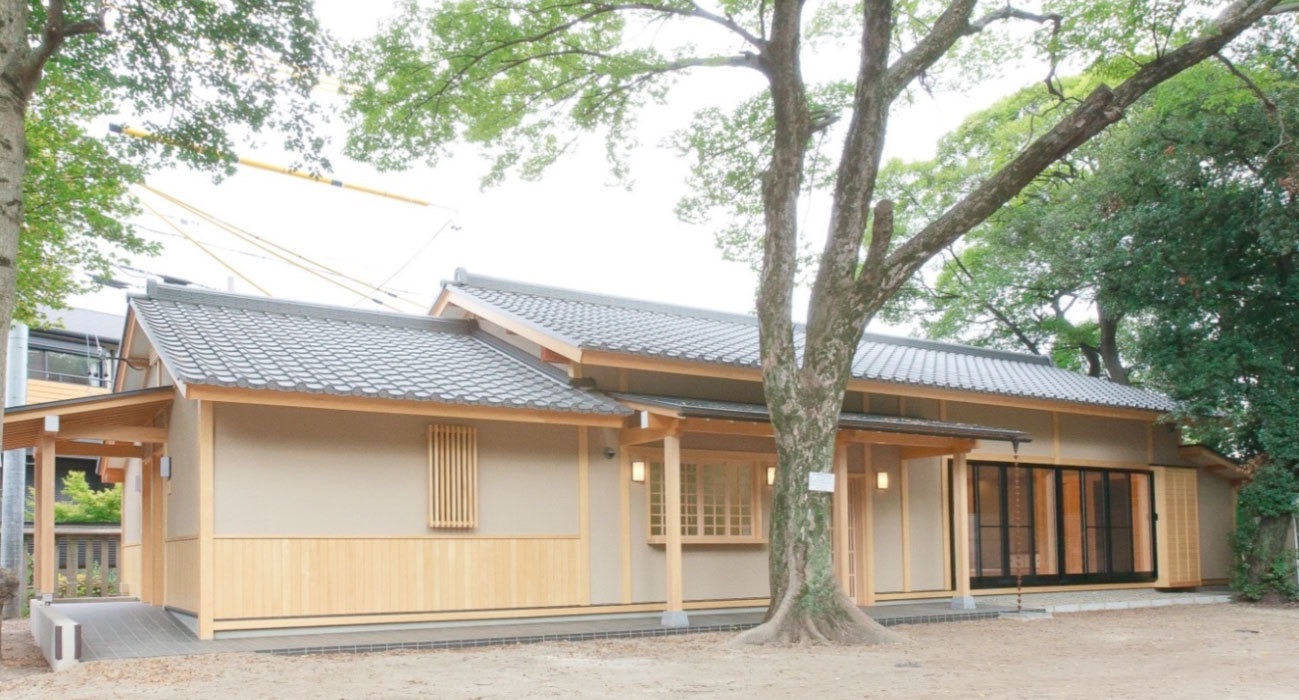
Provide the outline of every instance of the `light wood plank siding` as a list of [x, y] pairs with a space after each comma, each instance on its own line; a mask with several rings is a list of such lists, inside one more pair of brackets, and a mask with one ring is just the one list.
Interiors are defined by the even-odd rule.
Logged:
[[581, 540], [577, 538], [445, 538], [217, 537], [215, 544], [217, 579], [215, 617], [222, 620], [335, 615], [360, 615], [569, 606], [582, 604]]
[[430, 526], [437, 528], [473, 528], [478, 525], [477, 448], [477, 433], [475, 427], [450, 425], [430, 425], [429, 430], [429, 498]]
[[164, 567], [165, 605], [193, 613], [199, 612], [199, 540], [197, 536], [166, 540], [164, 547], [165, 554]]
[[33, 379], [28, 379], [26, 386], [26, 405], [35, 404], [107, 394], [109, 390], [103, 387], [95, 387], [82, 384]]
[[1166, 512], [1162, 515], [1166, 524], [1166, 549], [1167, 579], [1169, 587], [1196, 586], [1201, 584], [1197, 478], [1197, 471], [1190, 469], [1169, 469], [1164, 470]]
[[122, 595], [140, 596], [141, 583], [141, 562], [143, 551], [143, 544], [123, 544], [120, 550], [121, 561], [119, 571], [120, 582], [119, 589]]

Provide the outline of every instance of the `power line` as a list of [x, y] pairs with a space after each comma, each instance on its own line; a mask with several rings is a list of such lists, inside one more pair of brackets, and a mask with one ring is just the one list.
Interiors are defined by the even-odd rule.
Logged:
[[[364, 281], [302, 255], [286, 247], [268, 240], [224, 221], [177, 198], [146, 184], [141, 186], [146, 190], [255, 246], [291, 265], [342, 288], [350, 293], [359, 295], [383, 306], [391, 306], [385, 302], [370, 296], [370, 292], [357, 290], [321, 272], [322, 270], [335, 276], [366, 288], [372, 286]], [[389, 297], [417, 308], [422, 306], [418, 303], [405, 299], [385, 289], [382, 293]], [[308, 267], [290, 258], [297, 258], [312, 266]]]
[[227, 269], [267, 296], [272, 296], [267, 290], [256, 283], [218, 255], [209, 249], [202, 243], [190, 236], [179, 227], [173, 224], [146, 202], [140, 202], [144, 207], [171, 227], [179, 234], [188, 240]]

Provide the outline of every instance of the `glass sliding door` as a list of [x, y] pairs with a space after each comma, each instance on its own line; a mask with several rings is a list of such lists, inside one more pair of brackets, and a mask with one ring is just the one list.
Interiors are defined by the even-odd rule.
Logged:
[[1024, 466], [990, 463], [970, 464], [970, 513], [977, 526], [971, 529], [971, 578], [976, 587], [1074, 583], [1144, 581], [1155, 579], [1153, 499], [1151, 474], [1143, 472], [1066, 467]]

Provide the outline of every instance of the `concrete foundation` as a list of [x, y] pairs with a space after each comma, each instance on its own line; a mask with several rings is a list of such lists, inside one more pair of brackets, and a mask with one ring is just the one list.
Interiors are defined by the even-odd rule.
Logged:
[[954, 596], [951, 600], [951, 608], [954, 610], [972, 610], [976, 609], [975, 600], [973, 596]]
[[665, 611], [661, 618], [661, 625], [665, 627], [686, 627], [690, 624], [688, 614], [684, 611]]

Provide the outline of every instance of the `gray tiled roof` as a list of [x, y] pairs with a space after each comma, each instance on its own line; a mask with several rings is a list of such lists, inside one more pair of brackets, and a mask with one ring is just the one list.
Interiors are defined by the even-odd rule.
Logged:
[[[461, 269], [449, 286], [497, 309], [504, 315], [578, 348], [744, 367], [759, 367], [758, 329], [755, 317], [578, 292], [471, 275]], [[996, 395], [1165, 412], [1176, 407], [1170, 399], [1156, 392], [1112, 383], [1053, 366], [1046, 357], [946, 343], [867, 333], [863, 338], [852, 366], [852, 376], [858, 379]]]
[[[1031, 437], [1022, 431], [981, 426], [972, 424], [843, 411], [840, 415], [839, 427], [843, 429], [945, 437], [981, 439], [1011, 442], [1031, 442]], [[634, 406], [638, 404], [663, 407], [676, 411], [682, 417], [716, 418], [767, 422], [770, 416], [767, 406], [747, 403], [627, 393], [611, 393], [614, 398]]]
[[172, 376], [187, 384], [410, 400], [449, 404], [521, 408], [623, 416], [630, 412], [602, 394], [570, 386], [564, 375], [476, 329], [475, 323], [265, 299], [151, 283], [145, 296], [132, 298], [130, 304]]

